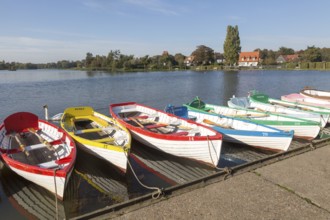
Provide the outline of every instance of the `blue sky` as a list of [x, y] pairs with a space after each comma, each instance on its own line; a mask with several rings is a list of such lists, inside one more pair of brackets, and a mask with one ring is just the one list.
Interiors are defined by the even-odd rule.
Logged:
[[309, 46], [324, 47], [330, 47], [330, 30], [329, 26], [330, 14], [330, 0], [279, 0], [275, 1], [257, 0], [250, 1], [242, 0], [231, 1], [227, 0], [207, 0], [201, 1], [189, 0], [0, 0], [0, 60], [37, 63], [56, 62], [63, 59], [72, 61], [85, 59], [87, 52], [97, 55], [107, 55], [110, 50], [120, 50], [122, 54], [140, 57], [146, 55], [160, 55], [165, 49], [174, 56], [177, 52], [189, 56], [199, 44], [207, 46], [218, 52], [223, 52], [223, 45], [226, 35], [226, 29], [228, 25], [238, 25], [241, 41], [242, 51], [250, 51], [257, 48], [277, 50], [282, 46], [292, 48], [296, 50], [305, 49]]

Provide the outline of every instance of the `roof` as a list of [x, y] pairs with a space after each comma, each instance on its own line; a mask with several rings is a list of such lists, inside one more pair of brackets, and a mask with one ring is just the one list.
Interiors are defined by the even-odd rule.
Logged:
[[292, 54], [294, 55], [288, 55], [284, 56], [287, 61], [291, 61], [295, 60], [299, 58], [297, 54]]
[[239, 61], [243, 61], [244, 59], [244, 62], [254, 62], [259, 61], [260, 57], [260, 53], [259, 51], [256, 51], [252, 52], [241, 52], [239, 55]]
[[275, 60], [279, 61], [281, 60], [283, 62], [297, 61], [299, 59], [299, 55], [297, 54], [294, 54], [290, 55], [281, 55]]

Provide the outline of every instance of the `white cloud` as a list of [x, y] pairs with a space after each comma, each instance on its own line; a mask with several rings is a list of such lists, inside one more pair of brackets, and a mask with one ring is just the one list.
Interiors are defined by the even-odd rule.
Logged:
[[81, 3], [86, 7], [93, 9], [116, 12], [118, 14], [126, 15], [128, 14], [127, 10], [131, 5], [135, 8], [137, 8], [144, 9], [148, 11], [160, 13], [166, 15], [178, 15], [177, 11], [177, 7], [175, 8], [171, 6], [164, 1], [156, 0], [119, 0], [108, 2], [110, 1], [96, 0], [85, 0]]
[[[27, 62], [36, 63], [41, 63], [56, 62], [62, 60], [81, 60], [85, 58], [87, 52], [90, 52], [94, 55], [107, 55], [112, 50], [120, 50], [122, 54], [138, 56], [161, 54], [163, 50], [168, 50], [162, 44], [146, 42], [122, 41], [106, 40], [100, 39], [78, 40], [55, 40], [26, 37], [12, 37], [8, 36], [6, 37], [0, 37], [0, 60], [4, 60], [7, 62], [18, 62], [29, 63]], [[175, 49], [175, 45], [173, 45], [173, 50]], [[176, 54], [176, 51], [172, 52]]]

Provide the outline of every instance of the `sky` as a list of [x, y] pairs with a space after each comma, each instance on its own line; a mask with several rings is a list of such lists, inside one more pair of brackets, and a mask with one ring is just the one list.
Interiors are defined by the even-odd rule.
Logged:
[[180, 53], [186, 56], [190, 55], [200, 44], [211, 48], [216, 52], [223, 53], [223, 45], [226, 35], [227, 25], [238, 26], [241, 43], [242, 51], [252, 51], [256, 48], [277, 50], [281, 47], [287, 47], [296, 50], [305, 49], [309, 46], [324, 47], [330, 47], [330, 29], [329, 25], [330, 17], [330, 0], [279, 0], [275, 1], [261, 0], [248, 1], [244, 0], [205, 0], [201, 1], [195, 0], [0, 0], [0, 60], [5, 62], [40, 63], [56, 62], [62, 60], [76, 61], [85, 59], [87, 53], [105, 56], [112, 50], [119, 50], [121, 54], [132, 55], [136, 57], [160, 55], [166, 50], [173, 55]]

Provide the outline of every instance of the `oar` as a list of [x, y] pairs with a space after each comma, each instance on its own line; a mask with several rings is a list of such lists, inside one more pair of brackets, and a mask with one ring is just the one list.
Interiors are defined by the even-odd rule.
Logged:
[[33, 128], [28, 128], [28, 130], [36, 135], [40, 141], [41, 142], [45, 144], [49, 150], [54, 150], [53, 146], [46, 140], [40, 135], [39, 135], [35, 129]]
[[226, 126], [215, 122], [207, 119], [204, 119], [203, 122], [204, 123], [215, 126], [220, 127], [226, 128], [230, 129], [231, 127], [230, 126]]
[[149, 123], [153, 123], [157, 125], [164, 126], [173, 126], [183, 130], [190, 130], [193, 128], [191, 127], [185, 126], [174, 123], [169, 124], [167, 123], [154, 121], [152, 120], [143, 120], [144, 122]]
[[29, 156], [29, 152], [25, 150], [25, 146], [21, 141], [17, 135], [19, 134], [15, 133], [12, 133], [12, 136], [14, 136], [16, 141], [18, 142], [19, 146], [24, 153], [28, 156]]
[[255, 108], [256, 111], [264, 112], [269, 113], [279, 114], [279, 112], [269, 111], [258, 108]]
[[226, 116], [231, 117], [267, 117], [270, 115], [266, 114], [262, 114], [254, 113], [256, 114], [248, 113], [246, 114], [226, 114]]
[[139, 123], [137, 119], [133, 117], [131, 117], [127, 119], [130, 120], [136, 123], [139, 127], [144, 128], [144, 126], [140, 123]]
[[292, 105], [284, 103], [277, 102], [273, 102], [276, 104], [284, 107], [293, 108], [297, 108], [301, 110], [308, 111], [312, 111], [310, 107], [306, 106], [308, 107], [302, 107], [295, 104]]

